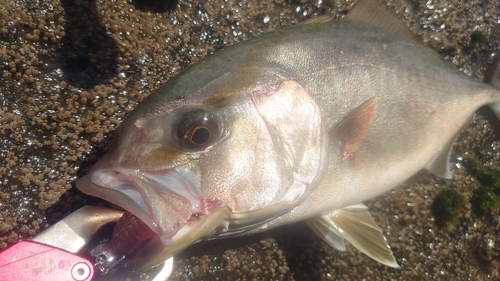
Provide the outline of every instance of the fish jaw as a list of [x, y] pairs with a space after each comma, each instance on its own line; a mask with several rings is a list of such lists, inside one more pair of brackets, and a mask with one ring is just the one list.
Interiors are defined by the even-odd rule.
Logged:
[[225, 206], [214, 211], [208, 215], [200, 217], [195, 221], [188, 221], [177, 233], [173, 238], [176, 243], [171, 247], [162, 247], [162, 243], [158, 237], [152, 239], [148, 244], [134, 259], [133, 263], [127, 265], [128, 269], [134, 271], [140, 271], [151, 267], [161, 263], [180, 252], [189, 246], [208, 237], [215, 236], [226, 231], [229, 224], [228, 218], [232, 212], [230, 211], [229, 207]]
[[[157, 235], [163, 247], [172, 247], [175, 243], [173, 238], [181, 228], [187, 225], [193, 225], [199, 220], [222, 206], [221, 201], [204, 198], [200, 193], [199, 181], [195, 172], [191, 172], [192, 164], [187, 167], [181, 166], [161, 171], [143, 172], [139, 170], [130, 170], [116, 167], [100, 168], [94, 170], [86, 176], [77, 181], [77, 187], [84, 193], [101, 198], [122, 208], [136, 216]], [[99, 162], [97, 166], [102, 166]]]

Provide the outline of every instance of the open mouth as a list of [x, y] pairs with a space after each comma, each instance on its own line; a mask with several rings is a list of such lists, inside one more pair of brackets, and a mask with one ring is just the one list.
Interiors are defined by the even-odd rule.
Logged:
[[118, 222], [113, 233], [112, 243], [116, 251], [125, 254], [130, 254], [139, 249], [145, 241], [157, 236], [164, 247], [171, 247], [175, 243], [173, 238], [181, 228], [195, 224], [212, 210], [220, 206], [220, 202], [204, 199], [201, 195], [198, 174], [189, 167], [180, 167], [162, 171], [142, 172], [138, 170], [116, 169], [97, 169], [77, 181], [77, 187], [83, 192], [103, 199], [122, 208], [127, 211]]

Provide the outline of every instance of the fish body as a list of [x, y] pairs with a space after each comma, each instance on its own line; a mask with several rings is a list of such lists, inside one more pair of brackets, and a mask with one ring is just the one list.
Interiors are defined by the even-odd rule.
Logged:
[[[385, 240], [361, 202], [387, 192], [423, 168], [449, 179], [448, 153], [455, 137], [480, 106], [489, 105], [496, 109], [500, 94], [492, 85], [480, 83], [466, 76], [427, 47], [414, 40], [396, 24], [392, 15], [374, 1], [364, 1], [343, 20], [317, 20], [265, 34], [220, 51], [193, 66], [154, 92], [130, 114], [119, 128], [108, 154], [76, 185], [84, 192], [107, 200], [134, 214], [156, 233], [140, 266], [150, 266], [175, 254], [191, 244], [203, 239], [249, 234], [305, 219], [317, 234], [335, 248], [342, 250], [344, 238], [373, 258], [390, 266], [398, 266]], [[375, 238], [366, 237], [370, 230]]]

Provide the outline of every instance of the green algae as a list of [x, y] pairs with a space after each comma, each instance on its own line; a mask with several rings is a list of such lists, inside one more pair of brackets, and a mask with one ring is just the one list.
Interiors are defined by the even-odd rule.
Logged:
[[446, 225], [456, 225], [458, 222], [460, 217], [463, 212], [464, 207], [466, 203], [465, 197], [460, 193], [452, 189], [446, 188], [441, 191], [437, 196], [434, 201], [432, 208], [432, 213], [436, 219], [436, 223], [440, 228]]
[[463, 163], [468, 171], [473, 176], [483, 185], [493, 187], [500, 187], [500, 170], [492, 169], [494, 168], [487, 167], [482, 164], [474, 158], [470, 157], [465, 159]]
[[500, 209], [500, 188], [496, 187], [485, 186], [481, 186], [474, 191], [471, 200], [472, 209], [474, 213], [478, 216], [483, 216], [487, 214], [490, 214], [496, 210]]
[[477, 30], [473, 32], [471, 36], [471, 43], [474, 44], [483, 44], [489, 42], [489, 36], [483, 32], [479, 30]]
[[482, 216], [493, 213], [495, 211], [500, 209], [500, 171], [483, 165], [478, 161], [472, 158], [467, 158], [464, 163], [471, 174], [480, 182], [481, 186], [474, 190], [470, 202], [474, 213], [478, 216]]

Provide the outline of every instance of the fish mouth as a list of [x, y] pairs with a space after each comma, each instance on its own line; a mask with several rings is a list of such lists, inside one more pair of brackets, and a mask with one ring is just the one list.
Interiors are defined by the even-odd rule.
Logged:
[[[120, 207], [132, 214], [140, 220], [156, 234], [157, 238], [150, 241], [155, 243], [155, 247], [167, 248], [172, 247], [180, 250], [197, 241], [186, 241], [183, 246], [176, 242], [174, 247], [174, 240], [178, 240], [180, 234], [188, 233], [191, 228], [196, 227], [196, 223], [223, 206], [218, 200], [210, 200], [203, 197], [200, 190], [199, 173], [189, 165], [185, 165], [174, 168], [158, 171], [152, 171], [146, 172], [138, 170], [118, 168], [97, 168], [77, 181], [76, 185], [82, 192], [105, 200]], [[176, 253], [168, 253], [173, 256]], [[214, 224], [213, 228], [218, 227]]]

